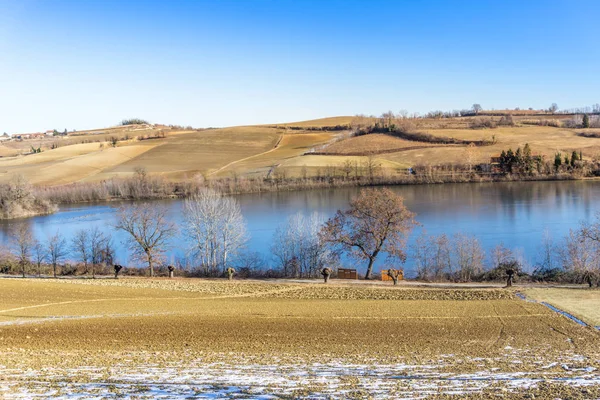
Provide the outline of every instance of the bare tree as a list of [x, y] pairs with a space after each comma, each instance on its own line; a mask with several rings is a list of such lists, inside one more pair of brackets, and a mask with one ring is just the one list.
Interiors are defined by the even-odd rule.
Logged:
[[541, 258], [540, 262], [538, 264], [542, 269], [547, 270], [553, 270], [556, 266], [556, 259], [555, 255], [556, 253], [556, 249], [550, 232], [547, 230], [543, 233], [542, 243], [538, 251]]
[[228, 280], [233, 280], [234, 275], [236, 271], [235, 270], [233, 267], [228, 267], [226, 271], [227, 272]]
[[564, 268], [572, 271], [581, 278], [586, 279], [591, 286], [595, 282], [600, 286], [600, 213], [597, 214], [594, 223], [582, 222], [578, 231], [570, 231], [568, 236], [565, 239], [565, 243], [560, 252]]
[[334, 254], [319, 240], [319, 232], [325, 221], [322, 215], [316, 212], [307, 217], [303, 213], [298, 212], [287, 219], [285, 223], [279, 226], [274, 233], [271, 251], [282, 267], [285, 276], [302, 277], [313, 277], [318, 275], [318, 273], [323, 267], [332, 265], [335, 260]]
[[41, 265], [46, 259], [48, 255], [47, 250], [42, 243], [36, 240], [33, 246], [33, 257], [35, 262], [36, 262], [38, 274], [38, 277], [41, 277]]
[[168, 247], [168, 240], [175, 235], [176, 231], [175, 225], [167, 219], [167, 211], [165, 207], [147, 203], [128, 206], [120, 207], [117, 214], [117, 223], [114, 228], [128, 233], [128, 237], [125, 243], [132, 253], [134, 258], [148, 264], [150, 277], [154, 276], [154, 264], [159, 261]]
[[67, 246], [67, 242], [58, 230], [53, 236], [48, 239], [48, 255], [53, 267], [53, 275], [55, 279], [57, 276], [57, 265], [68, 253]]
[[556, 103], [552, 103], [550, 107], [549, 106], [549, 111], [553, 114], [557, 112], [559, 108], [557, 104]]
[[401, 275], [401, 273], [398, 269], [390, 268], [384, 271], [384, 273], [388, 275], [392, 280], [393, 281], [393, 285], [397, 285], [399, 279]]
[[29, 226], [25, 224], [17, 224], [11, 233], [11, 245], [13, 253], [17, 259], [21, 267], [22, 277], [25, 278], [26, 266], [30, 261], [30, 257], [34, 246], [34, 239]]
[[417, 275], [419, 279], [432, 280], [438, 280], [444, 277], [444, 275], [448, 276], [452, 274], [452, 266], [450, 242], [447, 236], [443, 234], [438, 236], [423, 234], [418, 237], [413, 246], [414, 256], [417, 267]]
[[513, 261], [514, 257], [513, 252], [509, 249], [505, 247], [503, 243], [501, 243], [490, 250], [491, 267], [494, 269], [498, 268]]
[[205, 273], [215, 273], [220, 266], [225, 273], [232, 257], [236, 256], [246, 243], [248, 239], [246, 224], [241, 212], [241, 208], [238, 201], [232, 197], [227, 197], [211, 189], [202, 189], [199, 193], [185, 202], [185, 209], [186, 229], [193, 241], [192, 246], [192, 253], [200, 259], [205, 269]]
[[79, 229], [81, 230], [76, 231], [71, 244], [73, 253], [77, 255], [79, 259], [84, 265], [84, 273], [88, 273], [88, 262], [90, 257], [89, 252], [89, 236], [88, 231], [84, 229]]
[[364, 163], [364, 169], [366, 172], [370, 183], [374, 182], [374, 178], [380, 174], [382, 168], [382, 164], [376, 160], [373, 156], [368, 156], [365, 162]]
[[471, 172], [473, 165], [475, 162], [478, 156], [478, 149], [474, 143], [471, 143], [466, 147], [465, 152], [465, 161], [468, 165]]
[[358, 197], [351, 200], [349, 209], [344, 211], [338, 210], [335, 216], [327, 221], [319, 234], [322, 241], [332, 246], [336, 253], [346, 253], [357, 259], [368, 261], [365, 279], [371, 279], [373, 265], [381, 251], [387, 252], [388, 257], [403, 260], [407, 259], [404, 250], [407, 236], [415, 224], [414, 214], [405, 207], [402, 197], [388, 189], [362, 189]]
[[484, 266], [485, 255], [484, 251], [476, 237], [462, 234], [453, 235], [451, 248], [452, 248], [453, 265], [455, 265], [457, 269], [455, 274], [459, 280], [467, 282], [471, 280], [474, 276], [483, 272]]
[[112, 264], [113, 252], [110, 236], [100, 231], [98, 227], [94, 227], [89, 230], [88, 237], [88, 244], [89, 248], [88, 253], [92, 271], [92, 278], [95, 278], [96, 266], [102, 263]]
[[352, 160], [348, 159], [343, 162], [341, 169], [344, 176], [345, 180], [349, 180], [354, 168], [354, 164]]
[[472, 109], [475, 113], [476, 115], [480, 113], [482, 110], [482, 106], [480, 104], [476, 103], [474, 105], [473, 103]]

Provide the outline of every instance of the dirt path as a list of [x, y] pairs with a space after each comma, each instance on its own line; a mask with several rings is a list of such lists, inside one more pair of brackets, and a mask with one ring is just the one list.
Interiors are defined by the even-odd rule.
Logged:
[[222, 167], [218, 169], [207, 174], [209, 176], [215, 175], [216, 174], [230, 167], [231, 166], [241, 162], [246, 161], [255, 157], [263, 156], [264, 155], [272, 152], [279, 148], [279, 146], [285, 134], [281, 134], [279, 138], [274, 147], [267, 151], [237, 160], [233, 161]]

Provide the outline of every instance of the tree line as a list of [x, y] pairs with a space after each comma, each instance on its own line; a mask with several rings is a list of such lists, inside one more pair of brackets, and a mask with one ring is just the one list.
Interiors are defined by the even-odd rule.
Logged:
[[[310, 278], [322, 276], [327, 278], [346, 262], [354, 260], [366, 280], [376, 277], [375, 263], [383, 258], [382, 270], [397, 270], [411, 257], [419, 280], [431, 281], [454, 281], [495, 280], [504, 279], [507, 271], [514, 271], [516, 275], [530, 279], [552, 281], [586, 282], [591, 286], [600, 284], [600, 217], [594, 223], [582, 223], [578, 229], [572, 231], [559, 243], [554, 243], [549, 234], [545, 236], [535, 265], [528, 265], [524, 256], [499, 244], [487, 254], [476, 237], [464, 234], [429, 236], [425, 231], [408, 247], [407, 241], [414, 227], [418, 226], [414, 215], [404, 204], [402, 197], [387, 188], [379, 189], [363, 189], [350, 203], [347, 209], [338, 211], [329, 220], [317, 213], [306, 215], [299, 213], [291, 216], [278, 227], [273, 235], [271, 251], [275, 266], [271, 268], [265, 258], [247, 247], [249, 235], [238, 201], [208, 188], [185, 202], [183, 209], [184, 223], [179, 229], [170, 219], [166, 208], [156, 204], [146, 203], [120, 206], [117, 212], [117, 221], [112, 228], [125, 233], [125, 244], [133, 262], [145, 268], [126, 268], [122, 273], [156, 275], [174, 271], [187, 276], [233, 276], [235, 270], [239, 276]], [[35, 241], [27, 224], [18, 224], [11, 233], [10, 258], [4, 254], [1, 272], [42, 276], [43, 267], [54, 276], [78, 273], [94, 277], [115, 271], [115, 277], [122, 267], [116, 261], [113, 237], [95, 227], [78, 230], [69, 241], [58, 231], [44, 242]], [[166, 254], [180, 234], [186, 238], [186, 258], [173, 265], [167, 264]], [[67, 259], [77, 263], [76, 268], [66, 264]], [[178, 242], [177, 247], [182, 248], [184, 242]]]

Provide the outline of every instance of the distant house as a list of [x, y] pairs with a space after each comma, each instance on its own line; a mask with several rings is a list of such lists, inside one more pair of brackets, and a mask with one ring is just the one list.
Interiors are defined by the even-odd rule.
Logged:
[[56, 131], [53, 130], [47, 130], [45, 133], [46, 136], [54, 136], [54, 132]]

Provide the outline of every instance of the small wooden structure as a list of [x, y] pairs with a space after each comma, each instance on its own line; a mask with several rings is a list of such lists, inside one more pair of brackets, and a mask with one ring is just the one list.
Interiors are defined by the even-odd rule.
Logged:
[[352, 269], [338, 268], [337, 273], [337, 278], [340, 279], [358, 279], [357, 269]]
[[[387, 272], [388, 270], [389, 269], [385, 269], [381, 271], [381, 280], [384, 281], [393, 281], [392, 277], [389, 276]], [[404, 278], [402, 269], [398, 269], [398, 280], [403, 280]]]

